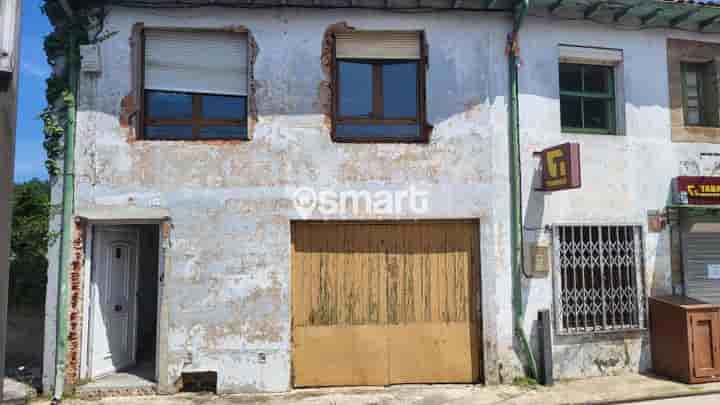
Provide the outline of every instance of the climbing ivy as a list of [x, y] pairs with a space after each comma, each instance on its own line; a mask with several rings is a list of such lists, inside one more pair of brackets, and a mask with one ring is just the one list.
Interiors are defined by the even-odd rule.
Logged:
[[[53, 28], [52, 32], [45, 37], [44, 47], [48, 62], [52, 69], [52, 74], [47, 80], [46, 100], [47, 106], [40, 112], [39, 117], [43, 123], [44, 140], [43, 145], [47, 154], [45, 165], [51, 178], [60, 175], [59, 162], [63, 154], [62, 143], [70, 112], [74, 110], [69, 71], [66, 67], [69, 58], [79, 58], [79, 46], [101, 41], [112, 35], [104, 32], [105, 5], [108, 0], [69, 0], [65, 3], [72, 8], [72, 17], [69, 16], [59, 0], [44, 0], [41, 9], [48, 18]], [[69, 39], [74, 36], [76, 39], [74, 48]], [[96, 33], [94, 37], [89, 37], [92, 32]]]

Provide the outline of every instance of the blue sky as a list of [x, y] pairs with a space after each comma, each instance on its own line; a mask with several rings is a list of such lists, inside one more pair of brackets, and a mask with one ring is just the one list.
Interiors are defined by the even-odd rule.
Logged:
[[21, 31], [20, 71], [16, 152], [15, 180], [19, 182], [35, 178], [47, 179], [47, 173], [44, 166], [45, 152], [42, 145], [43, 141], [42, 125], [37, 116], [45, 106], [45, 81], [51, 71], [47, 63], [43, 48], [44, 37], [50, 32], [51, 28], [46, 17], [40, 10], [41, 0], [23, 0]]

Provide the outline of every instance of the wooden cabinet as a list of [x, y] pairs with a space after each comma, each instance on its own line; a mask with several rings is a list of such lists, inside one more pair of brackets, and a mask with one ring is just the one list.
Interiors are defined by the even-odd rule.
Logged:
[[651, 343], [653, 367], [656, 374], [691, 384], [720, 381], [720, 305], [709, 304], [687, 297], [671, 296], [649, 298]]

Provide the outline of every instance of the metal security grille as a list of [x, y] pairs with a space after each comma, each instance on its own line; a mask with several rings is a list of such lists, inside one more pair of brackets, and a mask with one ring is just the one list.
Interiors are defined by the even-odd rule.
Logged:
[[644, 328], [642, 256], [642, 227], [635, 225], [556, 225], [553, 232], [554, 242], [554, 271], [556, 328], [559, 333], [575, 334]]

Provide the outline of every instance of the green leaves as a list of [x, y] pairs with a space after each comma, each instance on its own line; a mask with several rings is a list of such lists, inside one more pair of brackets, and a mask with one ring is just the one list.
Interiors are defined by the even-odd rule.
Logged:
[[[47, 79], [47, 86], [46, 95], [47, 107], [38, 115], [45, 125], [43, 130], [45, 138], [43, 144], [47, 154], [45, 165], [51, 177], [58, 176], [60, 172], [60, 160], [63, 154], [62, 143], [69, 114], [75, 107], [75, 100], [70, 90], [69, 75], [66, 67], [70, 58], [79, 58], [79, 45], [91, 43], [98, 43], [108, 39], [118, 33], [104, 31], [104, 19], [106, 15], [105, 5], [109, 0], [75, 0], [70, 3], [73, 10], [73, 20], [68, 17], [57, 0], [45, 0], [41, 8], [48, 18], [55, 29], [44, 38], [44, 47], [49, 65], [54, 67], [52, 75]], [[72, 47], [70, 37], [75, 37], [77, 46]], [[91, 38], [88, 32], [96, 32], [95, 36]], [[58, 62], [64, 59], [64, 63]]]
[[48, 182], [35, 179], [15, 186], [12, 199], [13, 214], [11, 236], [10, 285], [10, 302], [15, 305], [25, 305], [38, 306], [43, 304], [45, 296], [45, 287], [47, 280], [47, 262], [46, 255], [49, 242], [57, 237], [49, 232], [49, 218], [51, 214], [50, 195], [50, 187]]

